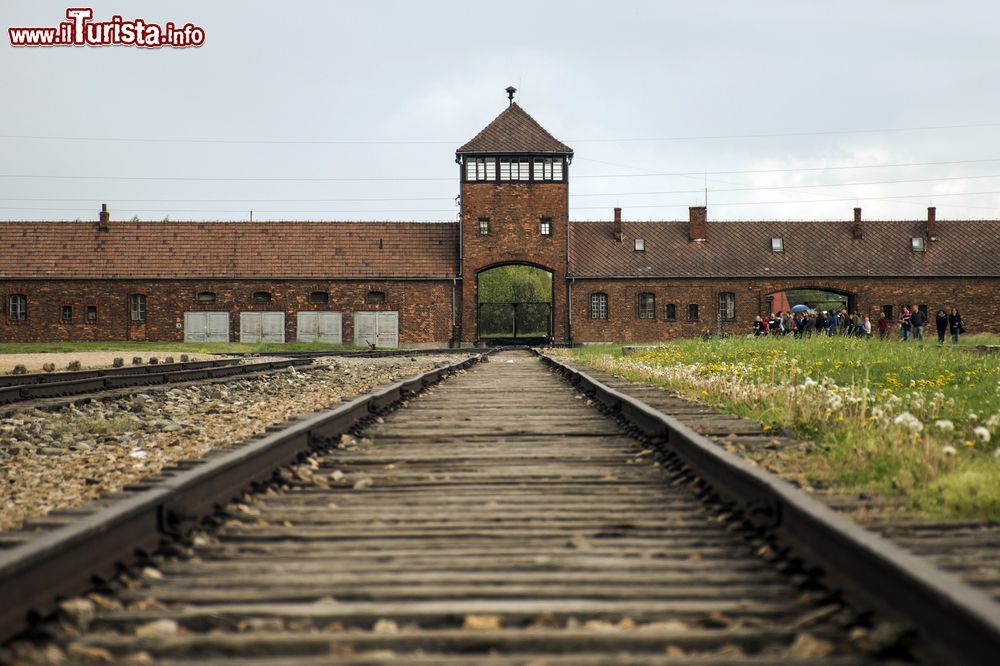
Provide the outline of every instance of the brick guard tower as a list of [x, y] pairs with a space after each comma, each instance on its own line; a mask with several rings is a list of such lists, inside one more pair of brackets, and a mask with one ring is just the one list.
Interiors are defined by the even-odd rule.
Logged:
[[458, 306], [461, 317], [456, 337], [466, 344], [478, 342], [477, 301], [478, 276], [481, 271], [503, 265], [528, 265], [549, 271], [552, 276], [552, 338], [555, 343], [567, 342], [566, 276], [568, 264], [568, 179], [573, 150], [555, 138], [513, 101], [514, 87], [509, 87], [509, 106], [471, 140], [456, 151], [456, 161], [460, 167], [461, 208], [458, 255], [461, 288]]

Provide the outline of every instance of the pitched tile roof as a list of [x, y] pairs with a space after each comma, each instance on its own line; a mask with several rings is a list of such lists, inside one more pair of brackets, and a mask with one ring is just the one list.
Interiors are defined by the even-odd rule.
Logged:
[[572, 149], [556, 139], [515, 102], [510, 105], [472, 139], [457, 150], [455, 154], [550, 154], [573, 155]]
[[[911, 249], [911, 238], [925, 235], [925, 221], [891, 221], [865, 220], [863, 239], [853, 239], [850, 221], [709, 221], [706, 242], [689, 242], [687, 221], [623, 222], [624, 242], [614, 242], [612, 222], [571, 222], [571, 274], [578, 276], [760, 277], [857, 276], [1000, 276], [1000, 221], [971, 220], [937, 221], [937, 241], [926, 241], [926, 251], [916, 252]], [[771, 252], [771, 237], [783, 238], [784, 252]], [[634, 252], [634, 238], [644, 238], [645, 252]]]
[[333, 278], [450, 277], [455, 275], [456, 223], [371, 222], [170, 222], [112, 222], [108, 231], [99, 231], [95, 222], [0, 222], [0, 278], [23, 277], [121, 278]]

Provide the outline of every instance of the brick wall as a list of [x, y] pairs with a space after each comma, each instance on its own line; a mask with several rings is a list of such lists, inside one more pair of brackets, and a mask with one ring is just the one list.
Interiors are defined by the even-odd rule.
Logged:
[[[183, 328], [176, 327], [186, 311], [230, 311], [230, 332], [232, 341], [239, 341], [240, 311], [285, 311], [285, 333], [287, 342], [296, 340], [296, 312], [302, 311], [329, 310], [343, 312], [343, 342], [353, 343], [353, 312], [377, 310], [399, 311], [399, 344], [448, 344], [451, 333], [452, 286], [450, 281], [366, 281], [350, 282], [254, 280], [128, 281], [120, 280], [0, 281], [4, 312], [0, 322], [0, 341], [33, 342], [60, 340], [91, 341], [138, 340], [183, 341]], [[25, 294], [28, 300], [27, 321], [11, 322], [7, 313], [8, 297], [12, 294]], [[129, 298], [133, 294], [145, 294], [147, 298], [147, 321], [141, 325], [130, 321]], [[329, 303], [311, 303], [308, 296], [315, 291], [329, 292]], [[386, 294], [385, 303], [373, 304], [365, 302], [370, 291], [380, 291]], [[253, 294], [260, 291], [271, 292], [270, 303], [252, 303]], [[216, 302], [200, 303], [196, 295], [203, 291], [216, 292]], [[97, 306], [97, 323], [87, 323], [85, 317], [87, 306]], [[73, 320], [67, 324], [61, 320], [63, 305], [73, 306]]]
[[[553, 337], [557, 342], [567, 341], [565, 287], [568, 209], [568, 183], [463, 183], [461, 187], [462, 201], [462, 323], [461, 340], [468, 343], [477, 339], [476, 305], [477, 301], [477, 273], [487, 267], [505, 263], [524, 263], [541, 267], [553, 273]], [[551, 236], [541, 236], [540, 223], [543, 218], [552, 219]], [[478, 222], [481, 217], [489, 218], [489, 235], [480, 235]]]
[[[837, 291], [851, 296], [852, 302], [874, 321], [883, 305], [892, 305], [896, 317], [901, 304], [927, 304], [932, 318], [938, 308], [959, 307], [968, 332], [1000, 332], [1000, 279], [936, 278], [903, 278], [861, 279], [839, 278], [835, 279], [783, 280], [739, 279], [701, 280], [577, 280], [572, 288], [572, 338], [574, 342], [649, 341], [695, 336], [707, 331], [715, 332], [719, 292], [732, 292], [735, 297], [735, 319], [722, 322], [722, 331], [732, 335], [749, 333], [755, 315], [767, 313], [768, 294], [791, 289], [821, 289]], [[591, 293], [606, 293], [608, 297], [608, 320], [591, 319]], [[655, 319], [638, 319], [638, 298], [642, 292], [655, 294]], [[687, 315], [689, 304], [699, 304], [699, 319], [692, 322]], [[666, 320], [665, 305], [676, 304], [676, 320]]]

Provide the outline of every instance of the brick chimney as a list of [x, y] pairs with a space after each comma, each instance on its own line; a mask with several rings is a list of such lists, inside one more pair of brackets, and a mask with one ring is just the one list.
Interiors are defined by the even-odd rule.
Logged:
[[851, 228], [853, 239], [863, 239], [862, 214], [862, 210], [859, 206], [854, 209], [854, 217]]
[[927, 221], [926, 234], [929, 240], [937, 240], [938, 232], [937, 233], [936, 212], [936, 207], [927, 207]]
[[98, 229], [102, 231], [109, 231], [110, 214], [108, 211], [106, 202], [101, 205], [101, 209], [99, 217]]
[[689, 209], [689, 241], [704, 242], [707, 238], [707, 206], [691, 206]]
[[613, 235], [616, 242], [623, 242], [623, 229], [621, 215], [621, 207], [614, 207], [614, 216]]

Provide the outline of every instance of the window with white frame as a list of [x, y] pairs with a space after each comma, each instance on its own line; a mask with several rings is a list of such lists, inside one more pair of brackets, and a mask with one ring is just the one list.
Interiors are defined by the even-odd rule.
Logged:
[[496, 180], [496, 162], [495, 158], [466, 158], [465, 164], [466, 168], [466, 181], [491, 181]]
[[655, 319], [655, 296], [651, 293], [640, 293], [638, 296], [638, 318], [643, 319]]
[[135, 294], [130, 296], [130, 319], [134, 322], [145, 322], [147, 317], [147, 300], [145, 295], [141, 294]]
[[606, 293], [595, 293], [591, 295], [591, 319], [608, 319], [608, 298]]
[[9, 320], [13, 322], [21, 321], [25, 321], [27, 317], [27, 299], [26, 295], [20, 294], [12, 294], [8, 300], [8, 312]]
[[731, 320], [735, 319], [735, 294], [732, 292], [721, 292], [718, 297], [718, 304], [720, 317], [724, 320]]
[[540, 222], [540, 234], [544, 236], [550, 236], [552, 232], [552, 225], [551, 218], [543, 218]]
[[530, 162], [525, 158], [500, 158], [500, 181], [528, 181], [530, 178]]

